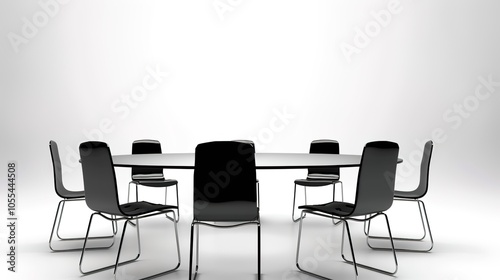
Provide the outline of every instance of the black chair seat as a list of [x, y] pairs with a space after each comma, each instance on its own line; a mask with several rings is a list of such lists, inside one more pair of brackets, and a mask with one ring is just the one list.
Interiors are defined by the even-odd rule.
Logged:
[[416, 190], [408, 191], [395, 191], [394, 196], [396, 198], [405, 198], [414, 199], [418, 199], [424, 196], [425, 194], [425, 192], [419, 189], [414, 189]]
[[85, 196], [85, 192], [83, 191], [73, 191], [65, 189], [61, 189], [60, 188], [59, 193], [63, 198], [70, 199], [84, 198]]
[[120, 205], [120, 207], [123, 213], [129, 216], [134, 216], [147, 214], [155, 211], [159, 211], [167, 209], [177, 209], [177, 206], [166, 205], [162, 204], [157, 204], [144, 201], [139, 201], [141, 202], [136, 202], [128, 203]]
[[[203, 210], [196, 214], [198, 220], [205, 221], [218, 221], [231, 222], [248, 221], [257, 220], [259, 217], [259, 213], [258, 208], [255, 207], [255, 202], [243, 201], [225, 201], [227, 202], [215, 203], [211, 203], [204, 207]], [[231, 212], [226, 210], [231, 209]]]
[[330, 203], [315, 205], [305, 205], [297, 207], [300, 209], [305, 209], [314, 211], [318, 211], [332, 215], [339, 216], [341, 217], [350, 215], [353, 211], [354, 207], [354, 204], [343, 202], [330, 202]]
[[166, 179], [161, 181], [155, 180], [134, 180], [130, 182], [140, 185], [151, 187], [167, 187], [172, 186], [178, 184], [178, 181], [174, 179]]
[[312, 180], [326, 180], [335, 181], [340, 179], [340, 176], [336, 174], [328, 174], [314, 173], [310, 174], [312, 173], [308, 174], [307, 179]]
[[310, 187], [321, 186], [331, 185], [333, 183], [331, 182], [335, 182], [338, 180], [314, 180], [302, 179], [298, 179], [293, 182], [298, 185]]

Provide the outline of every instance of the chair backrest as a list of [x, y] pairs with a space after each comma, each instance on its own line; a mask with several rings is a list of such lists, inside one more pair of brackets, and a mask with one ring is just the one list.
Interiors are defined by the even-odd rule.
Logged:
[[57, 143], [55, 141], [51, 140], [50, 142], [49, 140], [49, 147], [51, 155], [54, 177], [54, 183], [56, 194], [62, 198], [65, 198], [65, 193], [67, 193], [67, 189], [65, 187], [63, 183], [62, 176], [62, 166], [61, 162]]
[[[132, 154], [162, 154], [161, 143], [157, 140], [143, 139], [141, 140], [137, 140], [132, 143]], [[159, 177], [163, 177], [163, 169], [156, 167], [143, 167], [137, 166], [131, 168], [131, 175], [133, 180], [136, 175], [156, 175]]]
[[430, 140], [425, 143], [420, 168], [420, 181], [418, 186], [416, 190], [415, 191], [417, 198], [421, 198], [422, 197], [427, 193], [428, 187], [429, 176], [430, 164], [433, 148], [433, 142], [434, 141]]
[[[337, 154], [339, 154], [339, 143], [335, 140], [323, 139], [321, 140], [315, 140], [311, 142], [310, 147], [309, 153]], [[328, 174], [340, 176], [340, 167], [317, 167], [315, 168], [308, 168], [308, 174]]]
[[391, 207], [393, 202], [395, 181], [396, 168], [398, 159], [399, 147], [397, 143], [385, 141], [368, 142], [364, 148], [359, 169], [355, 202], [355, 205], [351, 216], [356, 216], [385, 211]]
[[217, 141], [198, 144], [195, 151], [194, 188], [194, 220], [228, 221], [249, 220], [258, 217], [256, 183], [255, 150], [254, 146], [250, 143], [235, 141]]
[[235, 142], [245, 143], [249, 144], [255, 147], [255, 143], [251, 140], [245, 139], [238, 139], [234, 140], [231, 140]]
[[118, 194], [116, 184], [116, 178], [112, 160], [110, 150], [106, 143], [95, 141], [88, 141], [80, 144], [79, 148], [82, 168], [86, 203], [91, 210], [116, 215], [124, 215], [119, 206]]

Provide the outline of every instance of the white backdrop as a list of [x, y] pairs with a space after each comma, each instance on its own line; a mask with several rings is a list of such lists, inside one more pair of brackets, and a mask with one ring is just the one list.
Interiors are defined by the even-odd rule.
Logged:
[[[48, 142], [55, 139], [59, 144], [69, 188], [81, 188], [81, 175], [77, 161], [77, 147], [80, 142], [95, 139], [106, 141], [115, 154], [129, 153], [132, 140], [142, 138], [153, 138], [161, 141], [165, 152], [192, 152], [198, 142], [252, 138], [261, 152], [307, 152], [310, 141], [319, 138], [339, 139], [343, 153], [360, 153], [365, 142], [376, 140], [390, 140], [400, 143], [400, 156], [406, 160], [400, 167], [399, 182], [416, 181], [418, 163], [411, 155], [417, 155], [427, 138], [436, 141], [431, 174], [437, 193], [444, 195], [460, 192], [480, 200], [499, 195], [496, 185], [500, 168], [499, 132], [500, 78], [500, 22], [498, 1], [456, 1], [376, 0], [364, 1], [276, 0], [104, 1], [25, 0], [0, 2], [1, 89], [1, 166], [11, 159], [19, 164], [19, 210], [27, 224], [36, 220], [31, 203], [40, 207], [47, 206], [46, 215], [51, 216], [55, 207]], [[304, 171], [281, 172], [279, 179], [268, 172], [261, 175], [285, 186], [294, 178], [302, 176]], [[171, 174], [189, 186], [190, 172], [179, 171]], [[5, 208], [5, 187], [1, 188], [0, 207]], [[120, 179], [126, 185], [128, 170], [119, 171]], [[187, 188], [184, 195], [188, 205], [190, 196]], [[4, 182], [6, 171], [0, 171]]]

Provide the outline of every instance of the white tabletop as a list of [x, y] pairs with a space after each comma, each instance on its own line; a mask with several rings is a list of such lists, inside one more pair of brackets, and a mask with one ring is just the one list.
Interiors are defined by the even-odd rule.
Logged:
[[[331, 154], [288, 153], [255, 153], [256, 169], [299, 169], [313, 167], [355, 167], [360, 165], [361, 155]], [[146, 166], [157, 167], [161, 167], [171, 169], [194, 169], [194, 163], [195, 153], [170, 153], [168, 154], [153, 154], [117, 155], [113, 156], [114, 165], [120, 167]]]

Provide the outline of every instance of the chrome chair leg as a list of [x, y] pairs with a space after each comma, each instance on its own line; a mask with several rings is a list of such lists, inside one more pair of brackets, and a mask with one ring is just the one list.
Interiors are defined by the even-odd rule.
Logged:
[[177, 213], [177, 219], [176, 221], [178, 222], [180, 218], [180, 208], [179, 199], [178, 188], [178, 184], [175, 184], [176, 197]]
[[[358, 265], [355, 258], [354, 250], [349, 226], [347, 221], [345, 220], [344, 219], [342, 235], [341, 251], [341, 255], [344, 260], [345, 261], [351, 264], [353, 264], [356, 279], [358, 278], [359, 274], [357, 269]], [[345, 232], [347, 229], [347, 232], [349, 243], [351, 254], [353, 261], [349, 262], [346, 258], [344, 254], [344, 244]]]
[[[103, 271], [112, 268], [116, 267], [116, 263], [111, 265], [88, 271], [84, 271], [83, 268], [83, 261], [86, 249], [86, 245], [88, 240], [86, 238], [82, 249], [79, 264], [79, 269], [81, 273], [85, 275]], [[118, 251], [118, 259], [121, 249], [121, 248], [123, 241], [126, 228], [126, 227], [128, 223], [129, 222], [125, 221], [122, 232], [122, 234]], [[88, 227], [86, 237], [88, 237], [94, 216], [99, 215], [107, 219], [110, 219], [98, 213], [93, 213], [90, 218]], [[117, 265], [121, 265], [125, 264], [130, 263], [138, 259], [140, 255], [140, 241], [138, 236], [139, 251], [136, 257], [132, 259], [120, 263]], [[139, 228], [137, 223], [137, 233], [139, 232]]]
[[[133, 182], [129, 182], [128, 186], [127, 199], [127, 203], [131, 202], [130, 201], [130, 185], [133, 184], [135, 185], [135, 202], [138, 202], [139, 199], [138, 194], [138, 187], [137, 183]], [[136, 226], [136, 223], [132, 221], [126, 221], [129, 223], [133, 226]], [[115, 223], [117, 223], [116, 220]]]
[[260, 184], [259, 186], [260, 182], [257, 180], [256, 184], [257, 200], [257, 206], [260, 210]]
[[[53, 225], [49, 239], [49, 248], [54, 252], [60, 252], [77, 251], [82, 250], [82, 247], [71, 248], [65, 249], [56, 249], [53, 245], [53, 241], [54, 233], [60, 241], [81, 241], [85, 239], [85, 237], [71, 237], [73, 238], [61, 237], [59, 231], [64, 211], [64, 207], [66, 202], [84, 201], [84, 198], [80, 199], [64, 199], [59, 202], [56, 212]], [[104, 249], [112, 247], [114, 243], [114, 236], [116, 235], [115, 226], [112, 222], [112, 229], [113, 235], [106, 236], [102, 236], [88, 237], [92, 240], [99, 239], [109, 239], [113, 238], [113, 240], [111, 244], [107, 246], [101, 246], [89, 248], [90, 249]]]
[[[357, 262], [355, 257], [353, 245], [351, 237], [349, 225], [347, 219], [340, 219], [343, 224], [342, 238], [341, 249], [341, 255], [344, 261], [349, 264], [353, 265], [355, 273], [355, 278], [358, 279], [358, 267], [364, 268], [370, 270], [384, 274], [393, 275], [397, 272], [398, 268], [398, 264], [396, 254], [393, 243], [391, 238], [391, 243], [393, 250], [393, 254], [395, 265], [394, 271], [389, 271], [380, 269]], [[308, 271], [301, 267], [299, 263], [300, 247], [301, 240], [303, 219], [300, 220], [297, 246], [296, 261], [296, 265], [299, 270], [300, 271], [310, 276], [316, 277], [322, 279], [326, 279], [330, 280], [330, 278]], [[344, 253], [344, 249], [345, 237], [347, 231], [347, 237], [349, 242], [352, 260], [347, 259]], [[380, 213], [380, 215], [384, 215], [387, 224], [389, 235], [392, 239], [392, 234], [390, 229], [389, 222], [387, 217], [384, 213]], [[309, 213], [328, 218], [330, 218], [330, 216], [322, 214], [318, 214], [310, 212]], [[354, 219], [350, 218], [350, 220], [359, 221], [364, 221], [362, 220]], [[379, 215], [375, 215], [370, 217], [371, 219]]]
[[[333, 186], [333, 201], [335, 201], [335, 197], [336, 183], [340, 183], [341, 185], [340, 189], [341, 193], [341, 200], [339, 201], [344, 201], [343, 185], [342, 181], [339, 181], [332, 184]], [[332, 223], [335, 225], [337, 225], [341, 223], [341, 220], [340, 220], [336, 222], [334, 218], [332, 218]]]
[[[255, 221], [251, 221], [233, 225], [226, 226], [222, 226], [211, 224], [201, 221], [193, 221], [191, 225], [190, 242], [190, 255], [189, 272], [188, 270], [189, 276], [189, 280], [195, 280], [197, 276], [199, 267], [199, 228], [200, 224], [214, 227], [223, 228], [228, 228], [246, 225], [251, 224], [256, 224], [258, 228], [257, 227], [258, 232], [257, 239], [258, 248], [257, 253], [257, 261], [258, 279], [261, 280], [261, 255], [260, 257], [261, 251], [261, 234], [260, 219]], [[197, 259], [196, 260], [194, 266], [194, 275], [193, 272], [193, 258]], [[196, 237], [196, 244], [193, 243], [194, 237]], [[196, 256], [194, 256], [193, 251], [195, 250]]]
[[[395, 199], [395, 201], [405, 201], [416, 202], [419, 208], [419, 212], [422, 225], [423, 232], [423, 236], [418, 238], [398, 237], [393, 237], [393, 240], [399, 241], [410, 242], [423, 242], [426, 237], [428, 232], [429, 238], [429, 247], [422, 249], [396, 248], [397, 251], [410, 252], [428, 252], [432, 250], [434, 245], [434, 242], [429, 222], [425, 205], [423, 201], [414, 199]], [[389, 239], [385, 236], [376, 236], [370, 235], [370, 222], [368, 222], [365, 230], [365, 234], [367, 237], [367, 243], [370, 248], [380, 250], [390, 250], [390, 248], [380, 247], [373, 246], [370, 242], [370, 239], [384, 239]]]
[[[116, 220], [112, 222], [113, 233], [115, 236], [118, 232], [118, 224]], [[116, 219], [116, 216], [114, 216], [112, 217]]]
[[130, 202], [130, 186], [131, 182], [129, 182], [127, 192], [127, 202]]
[[175, 211], [172, 211], [173, 218], [168, 218], [173, 222], [174, 226], [174, 229], [176, 241], [177, 255], [178, 261], [176, 266], [172, 268], [162, 272], [143, 278], [140, 280], [150, 279], [158, 277], [163, 275], [168, 274], [174, 271], [180, 267], [181, 261], [180, 249], [178, 233]]
[[196, 273], [197, 273], [199, 265], [199, 235], [200, 237], [199, 232], [199, 224], [197, 224], [196, 227]]
[[[189, 280], [195, 280], [198, 272], [199, 251], [199, 226], [197, 223], [193, 222], [191, 225], [191, 229], [190, 248], [190, 254], [189, 275]], [[193, 241], [196, 234], [196, 257], [195, 269], [194, 276], [192, 272], [193, 262]], [[194, 232], [196, 226], [196, 233], [195, 235]]]
[[[66, 200], [61, 200], [59, 204], [61, 207], [60, 206], [61, 212], [61, 216], [60, 214], [58, 222], [57, 224], [56, 235], [60, 240], [64, 240], [67, 238], [62, 238], [59, 233], [60, 226], [63, 215], [65, 203], [66, 203]], [[59, 206], [57, 211], [58, 212], [59, 210]], [[57, 212], [56, 215], [57, 217]]]
[[[352, 243], [348, 226], [347, 225], [347, 221], [345, 221], [346, 226], [347, 228], [351, 250], [353, 258], [352, 262], [346, 258], [343, 252], [344, 235], [344, 231], [345, 227], [343, 230], [342, 251], [342, 257], [344, 261], [350, 264], [356, 265], [360, 267], [380, 273], [388, 275], [393, 275], [397, 272], [398, 268], [398, 264], [394, 244], [390, 227], [388, 218], [386, 214], [384, 213], [380, 213], [369, 217], [369, 219], [373, 219], [379, 215], [383, 215], [385, 218], [389, 236], [388, 240], [389, 238], [391, 245], [390, 251], [392, 249], [395, 266], [395, 267], [394, 271], [391, 271], [379, 269], [372, 266], [369, 266], [355, 261], [353, 248], [352, 247]], [[361, 221], [359, 220], [354, 220], [357, 221]]]
[[138, 188], [136, 183], [132, 182], [129, 182], [128, 186], [127, 197], [127, 202], [130, 202], [130, 191], [131, 187], [130, 189], [131, 184], [134, 184], [136, 189], [136, 200], [135, 200], [137, 203], [138, 199], [138, 191], [137, 187]]
[[258, 235], [257, 246], [258, 250], [257, 254], [258, 258], [257, 263], [258, 261], [257, 267], [258, 265], [258, 280], [262, 279], [261, 278], [261, 227], [260, 222], [258, 222], [257, 227]]
[[[133, 262], [139, 258], [141, 253], [140, 231], [139, 222], [136, 218], [136, 224], [137, 244], [138, 252], [135, 258], [130, 259], [125, 261], [119, 262], [119, 260], [123, 243], [125, 237], [126, 229], [130, 219], [125, 218], [121, 238], [115, 263], [111, 265], [106, 266], [88, 271], [83, 271], [83, 260], [85, 253], [87, 240], [88, 238], [85, 239], [84, 244], [80, 258], [79, 265], [80, 272], [85, 275], [91, 274], [99, 272], [113, 268], [113, 272], [115, 279], [118, 266], [119, 266]], [[148, 279], [156, 277], [162, 275], [167, 274], [177, 269], [180, 265], [181, 260], [177, 224], [175, 221], [175, 211], [167, 211], [173, 213], [174, 217], [172, 220], [174, 224], [174, 229], [176, 240], [177, 253], [178, 261], [177, 265], [173, 268], [141, 279]], [[96, 214], [106, 219], [110, 220], [112, 219], [117, 219], [113, 217], [110, 218], [98, 213], [93, 213], [90, 218], [86, 236], [88, 237], [93, 219]]]
[[295, 213], [296, 203], [296, 190], [297, 186], [295, 183], [294, 188], [294, 193], [292, 209], [292, 221], [295, 222], [299, 221], [300, 219], [301, 218], [295, 219], [294, 211]]
[[322, 279], [328, 280], [332, 280], [331, 279], [321, 275], [313, 273], [313, 272], [306, 270], [301, 267], [299, 263], [300, 247], [302, 231], [303, 219], [304, 216], [301, 215], [301, 216], [299, 224], [299, 230], [297, 244], [296, 258], [295, 263], [296, 261], [296, 266], [299, 270], [307, 275]]
[[[178, 188], [178, 184], [175, 184], [176, 199], [177, 211], [176, 209], [177, 214], [177, 218], [176, 222], [179, 222], [180, 216], [180, 212], [179, 207], [180, 209], [179, 201]], [[166, 206], [167, 202], [167, 197], [168, 187], [166, 187], [165, 190], [165, 199], [164, 203]]]
[[[125, 235], [126, 229], [128, 223], [126, 222], [125, 222], [123, 227], [122, 236], [119, 245], [115, 264], [108, 267], [103, 268], [103, 270], [113, 267], [114, 268], [113, 273], [113, 274], [116, 280], [116, 274], [118, 265], [120, 265], [119, 260], [124, 239], [125, 239]], [[137, 256], [134, 260], [135, 260], [139, 257], [141, 249], [140, 243], [140, 239], [139, 222], [137, 221], [136, 227], [138, 243], [138, 249], [139, 253]], [[100, 269], [96, 270], [95, 271], [95, 272], [100, 271], [102, 270]], [[123, 264], [127, 262], [122, 263]]]
[[[297, 184], [294, 184], [294, 196], [293, 200], [292, 215], [292, 220], [293, 222], [297, 222], [303, 217], [301, 216], [296, 219], [295, 216], [296, 200], [296, 192]], [[306, 187], [304, 187], [304, 196], [305, 204], [307, 204], [307, 196]], [[305, 218], [305, 213], [301, 212], [301, 215], [304, 215]]]

